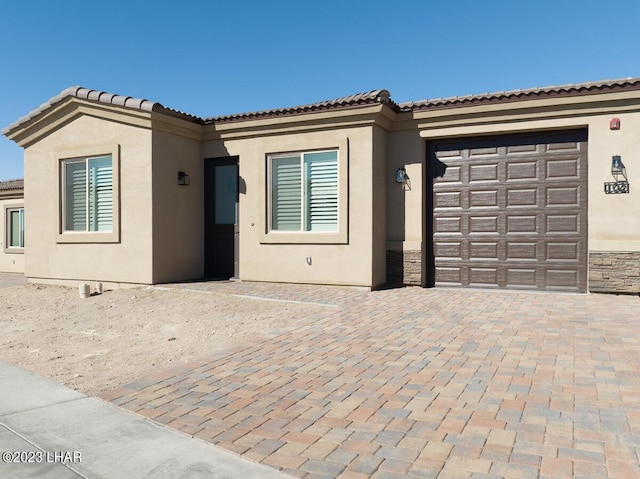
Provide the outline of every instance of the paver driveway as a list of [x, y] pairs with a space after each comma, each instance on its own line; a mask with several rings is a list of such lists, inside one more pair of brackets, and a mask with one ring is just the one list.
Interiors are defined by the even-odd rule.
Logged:
[[294, 328], [215, 357], [181, 367], [104, 394], [103, 398], [162, 423], [300, 477], [383, 478], [407, 477], [430, 478], [640, 478], [640, 299], [636, 296], [555, 294], [408, 288], [371, 292], [337, 288], [238, 283], [203, 283], [195, 287], [236, 294], [337, 304], [318, 316], [302, 319]]

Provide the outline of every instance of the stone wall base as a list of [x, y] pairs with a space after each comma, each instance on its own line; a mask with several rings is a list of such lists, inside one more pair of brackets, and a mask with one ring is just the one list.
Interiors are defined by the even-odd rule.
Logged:
[[399, 251], [387, 250], [386, 256], [387, 276], [387, 284], [391, 286], [408, 285], [421, 286], [422, 282], [422, 255], [421, 251]]
[[609, 252], [593, 251], [589, 253], [589, 291], [594, 292], [619, 293], [640, 293], [640, 252]]

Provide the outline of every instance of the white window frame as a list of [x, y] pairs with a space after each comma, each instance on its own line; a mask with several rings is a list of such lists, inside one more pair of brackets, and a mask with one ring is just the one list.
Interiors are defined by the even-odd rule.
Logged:
[[[24, 237], [24, 205], [7, 205], [5, 208], [5, 247], [4, 249], [6, 253], [16, 253], [20, 254], [24, 253], [24, 246], [25, 242]], [[19, 212], [19, 217], [20, 245], [16, 246], [11, 244], [11, 234], [12, 230], [11, 213], [16, 211]]]
[[[108, 158], [111, 163], [109, 166], [111, 169], [111, 183], [113, 183], [112, 166], [112, 159], [109, 155], [103, 156], [72, 159], [67, 159], [62, 161], [62, 182], [64, 191], [62, 216], [63, 224], [63, 232], [79, 232], [84, 233], [88, 232], [111, 233], [113, 226], [109, 224], [109, 229], [102, 230], [94, 229], [93, 223], [97, 222], [98, 211], [97, 198], [92, 206], [91, 195], [92, 191], [91, 184], [91, 163]], [[84, 229], [66, 229], [68, 220], [67, 214], [69, 209], [66, 201], [68, 194], [67, 189], [71, 187], [67, 182], [67, 171], [71, 165], [84, 165], [84, 177], [85, 189], [84, 208], [85, 214], [84, 223]], [[93, 185], [93, 191], [97, 191], [97, 185]], [[111, 184], [111, 194], [113, 193], [113, 188]]]
[[[119, 153], [120, 149], [118, 145], [106, 145], [108, 146], [82, 148], [57, 152], [56, 157], [58, 162], [59, 206], [58, 228], [57, 243], [115, 243], [120, 242], [120, 213], [119, 208], [120, 186], [119, 163]], [[85, 162], [85, 172], [91, 160], [111, 156], [112, 204], [112, 218], [111, 231], [90, 231], [89, 224], [89, 213], [87, 204], [87, 226], [85, 230], [66, 230], [66, 167], [70, 164]], [[88, 202], [89, 191], [87, 187], [86, 194]]]
[[[260, 165], [260, 176], [263, 180], [262, 186], [259, 191], [259, 198], [261, 206], [259, 213], [259, 240], [261, 244], [349, 244], [349, 170], [350, 157], [349, 148], [349, 138], [345, 135], [340, 135], [328, 144], [326, 135], [304, 134], [289, 143], [292, 149], [264, 151], [264, 158]], [[302, 153], [314, 153], [324, 151], [337, 151], [338, 159], [338, 224], [335, 231], [283, 231], [273, 230], [271, 226], [271, 186], [272, 176], [270, 157], [284, 157]], [[283, 141], [273, 141], [272, 146], [278, 143]]]
[[[330, 149], [328, 150], [321, 150], [305, 151], [281, 154], [268, 155], [268, 226], [269, 232], [280, 233], [333, 234], [338, 232], [340, 212], [340, 180], [339, 173], [340, 157], [338, 149]], [[310, 229], [309, 225], [311, 212], [310, 205], [309, 191], [307, 179], [307, 156], [324, 153], [335, 153], [336, 159], [336, 191], [337, 197], [335, 229], [327, 229], [326, 231]], [[274, 213], [273, 210], [273, 164], [274, 160], [283, 159], [289, 159], [297, 157], [299, 163], [300, 179], [300, 228], [297, 230], [284, 230], [276, 229], [273, 224]]]

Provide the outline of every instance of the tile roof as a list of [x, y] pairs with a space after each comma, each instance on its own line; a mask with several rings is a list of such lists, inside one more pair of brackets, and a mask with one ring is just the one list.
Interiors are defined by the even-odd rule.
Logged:
[[491, 103], [560, 96], [575, 96], [598, 92], [640, 89], [640, 77], [615, 80], [609, 80], [547, 87], [516, 90], [443, 98], [430, 99], [414, 102], [406, 102], [398, 104], [401, 111], [410, 111], [439, 108], [473, 105], [481, 103]]
[[209, 124], [303, 114], [313, 112], [378, 104], [385, 104], [397, 112], [409, 112], [490, 103], [505, 102], [529, 99], [565, 96], [587, 95], [591, 93], [626, 90], [640, 90], [640, 77], [622, 79], [517, 90], [433, 99], [400, 103], [392, 101], [388, 90], [374, 90], [327, 101], [316, 102], [306, 105], [203, 118], [167, 107], [157, 102], [125, 96], [74, 86], [66, 89], [23, 117], [2, 130], [2, 135], [7, 135], [13, 130], [51, 108], [65, 99], [71, 97], [150, 112], [159, 112], [201, 124]]
[[251, 119], [299, 114], [334, 109], [357, 106], [363, 106], [373, 104], [386, 104], [395, 110], [398, 110], [397, 105], [391, 100], [389, 91], [382, 89], [352, 95], [332, 100], [319, 102], [293, 107], [266, 110], [205, 118], [205, 123], [215, 123], [246, 120]]
[[20, 190], [24, 189], [24, 179], [13, 179], [11, 180], [0, 181], [0, 191], [9, 191]]
[[73, 86], [64, 90], [52, 98], [2, 130], [1, 134], [6, 135], [16, 128], [48, 110], [58, 103], [69, 97], [73, 97], [108, 104], [150, 112], [152, 111], [165, 113], [192, 121], [201, 122], [202, 120], [196, 116], [165, 107], [158, 102], [154, 102], [144, 99], [139, 99], [85, 88], [78, 86]]

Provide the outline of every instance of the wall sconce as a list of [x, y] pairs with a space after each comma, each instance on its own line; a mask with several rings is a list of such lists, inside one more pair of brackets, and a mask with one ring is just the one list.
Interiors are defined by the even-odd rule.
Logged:
[[617, 156], [612, 156], [611, 173], [616, 182], [604, 182], [604, 190], [605, 194], [620, 194], [629, 193], [630, 190], [625, 167], [621, 160], [621, 156], [615, 155]]
[[409, 178], [404, 167], [402, 167], [397, 170], [396, 175], [396, 180], [394, 180], [398, 183], [406, 184], [409, 179]]
[[190, 185], [190, 181], [189, 176], [186, 172], [182, 171], [178, 171], [178, 185], [185, 186]]
[[396, 176], [395, 181], [398, 183], [403, 185], [403, 190], [411, 190], [411, 184], [410, 179], [406, 172], [405, 167], [403, 166], [396, 171]]
[[624, 165], [621, 160], [621, 156], [612, 156], [612, 163], [611, 172], [613, 177], [618, 181], [620, 176], [624, 177], [624, 180], [627, 180], [626, 169]]

